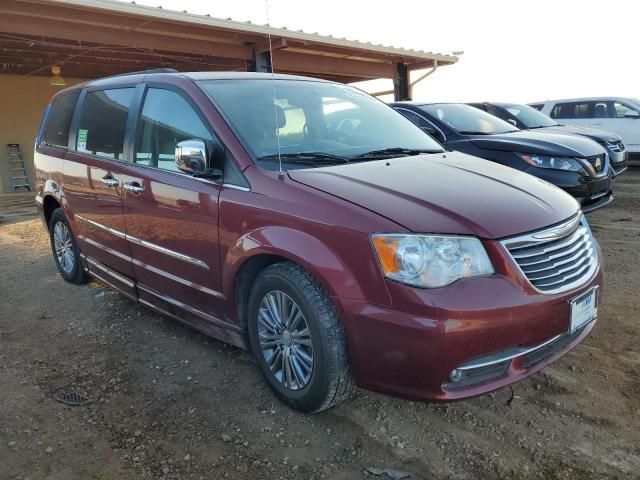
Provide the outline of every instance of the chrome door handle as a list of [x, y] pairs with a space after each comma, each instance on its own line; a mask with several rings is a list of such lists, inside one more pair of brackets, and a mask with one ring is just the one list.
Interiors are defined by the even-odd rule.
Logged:
[[101, 179], [101, 180], [103, 183], [109, 186], [118, 186], [120, 181], [110, 176], [106, 176]]
[[125, 189], [131, 192], [136, 193], [141, 193], [145, 191], [144, 187], [140, 185], [136, 182], [127, 182], [123, 184], [124, 189]]

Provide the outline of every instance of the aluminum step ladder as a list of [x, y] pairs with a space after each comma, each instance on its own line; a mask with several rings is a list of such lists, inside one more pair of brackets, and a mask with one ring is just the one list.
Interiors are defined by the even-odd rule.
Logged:
[[28, 191], [32, 191], [27, 171], [25, 166], [20, 144], [7, 144], [6, 147], [8, 164], [10, 169], [11, 185], [12, 191], [15, 192], [20, 188], [24, 188]]

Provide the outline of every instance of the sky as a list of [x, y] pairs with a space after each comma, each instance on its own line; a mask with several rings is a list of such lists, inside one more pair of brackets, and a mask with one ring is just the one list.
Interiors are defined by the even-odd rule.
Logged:
[[[238, 0], [234, 1], [178, 0], [135, 0], [140, 4], [210, 15], [216, 17], [265, 24], [269, 18], [271, 25], [394, 46], [443, 53], [464, 51], [457, 64], [441, 68], [414, 88], [414, 99], [434, 101], [504, 101], [524, 103], [541, 100], [604, 95], [640, 98], [640, 64], [638, 58], [640, 43], [637, 24], [640, 19], [640, 2], [636, 0], [538, 0], [525, 2], [521, 0], [474, 0], [424, 1], [406, 0], [391, 2], [351, 0]], [[369, 92], [391, 87], [388, 82], [368, 82], [362, 87]]]

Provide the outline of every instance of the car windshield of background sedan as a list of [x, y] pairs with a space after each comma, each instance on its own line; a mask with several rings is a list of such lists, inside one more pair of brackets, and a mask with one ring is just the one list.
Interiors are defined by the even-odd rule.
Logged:
[[294, 80], [213, 80], [197, 82], [217, 106], [230, 125], [261, 167], [276, 171], [280, 158], [284, 169], [306, 168], [419, 154], [444, 152], [442, 147], [407, 119], [380, 101], [355, 88], [335, 83]]
[[536, 109], [526, 105], [512, 104], [514, 105], [508, 105], [504, 107], [508, 112], [519, 120], [529, 129], [549, 127], [559, 125], [559, 124], [546, 115]]
[[480, 135], [499, 134], [518, 131], [514, 126], [494, 116], [476, 108], [465, 104], [432, 104], [419, 107], [436, 119], [443, 123], [458, 133], [465, 135]]

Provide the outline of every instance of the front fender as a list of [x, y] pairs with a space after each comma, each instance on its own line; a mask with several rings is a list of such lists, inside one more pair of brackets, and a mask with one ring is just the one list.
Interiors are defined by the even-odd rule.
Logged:
[[287, 227], [277, 226], [259, 228], [242, 236], [228, 251], [223, 263], [223, 290], [226, 297], [231, 298], [237, 273], [243, 264], [249, 259], [261, 254], [279, 255], [303, 266], [323, 284], [331, 296], [336, 297], [354, 299], [365, 299], [365, 294], [353, 271], [330, 247], [318, 239], [304, 232]]

